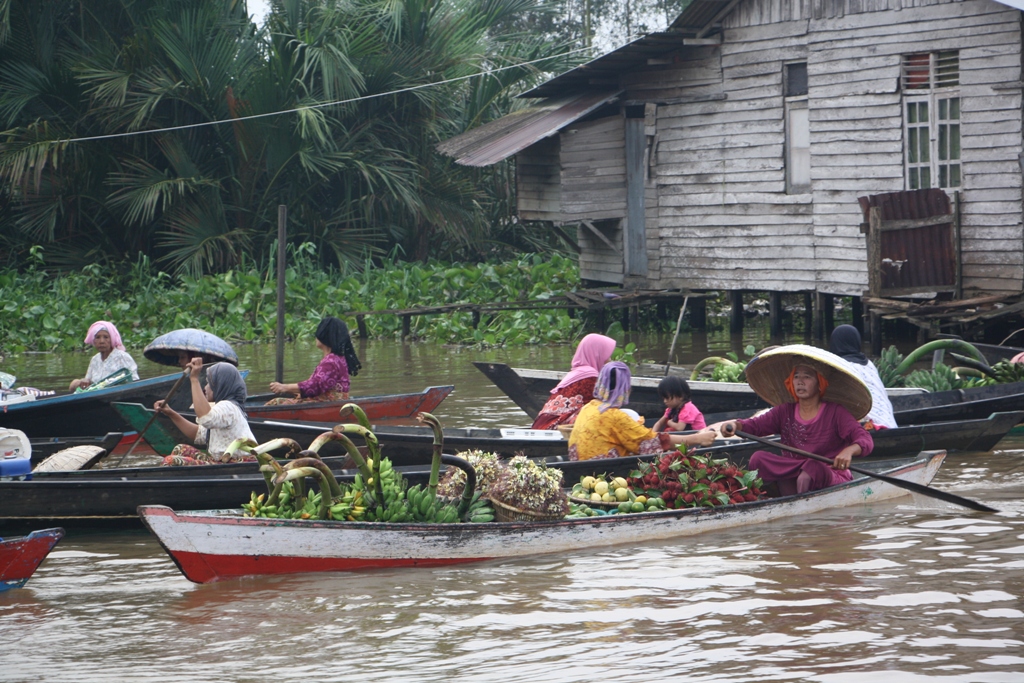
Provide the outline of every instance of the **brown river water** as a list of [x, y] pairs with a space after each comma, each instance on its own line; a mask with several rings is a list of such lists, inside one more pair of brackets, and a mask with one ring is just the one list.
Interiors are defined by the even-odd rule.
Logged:
[[[1024, 674], [1024, 437], [1007, 437], [993, 453], [952, 453], [933, 485], [1002, 509], [1002, 515], [982, 515], [919, 496], [686, 539], [442, 568], [243, 579], [201, 586], [186, 581], [147, 531], [71, 530], [24, 588], [0, 594], [0, 682], [225, 681], [580, 681], [855, 681], [1020, 682]], [[353, 394], [417, 390], [432, 384], [455, 384], [456, 390], [435, 412], [445, 425], [521, 426], [529, 420], [470, 364], [472, 360], [496, 360], [522, 367], [565, 368], [573, 351], [569, 346], [487, 351], [378, 341], [358, 344], [366, 369], [353, 380]], [[7, 358], [3, 370], [18, 375], [21, 385], [58, 386], [83, 373], [89, 359], [84, 353]], [[274, 374], [274, 347], [239, 347], [243, 367], [250, 368], [249, 392], [263, 391]], [[683, 337], [677, 355], [682, 364], [737, 346], [727, 338], [693, 343]], [[312, 345], [298, 344], [286, 351], [287, 378], [308, 376], [318, 357]], [[670, 338], [641, 339], [644, 359], [664, 359]], [[143, 361], [143, 376], [159, 374], [163, 369]]]

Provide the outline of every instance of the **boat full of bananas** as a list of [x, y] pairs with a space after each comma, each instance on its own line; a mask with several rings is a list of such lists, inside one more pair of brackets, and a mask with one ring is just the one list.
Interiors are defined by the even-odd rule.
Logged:
[[[345, 404], [342, 415], [355, 414], [358, 424], [339, 424], [333, 430], [317, 437], [308, 449], [299, 452], [297, 458], [283, 465], [268, 454], [270, 448], [258, 446], [250, 441], [240, 440], [231, 445], [231, 451], [248, 451], [256, 456], [267, 485], [267, 493], [253, 492], [249, 501], [242, 506], [243, 514], [251, 517], [359, 522], [424, 523], [490, 522], [495, 518], [490, 502], [477, 491], [474, 467], [460, 458], [442, 454], [442, 429], [436, 418], [428, 413], [421, 413], [418, 419], [431, 427], [434, 434], [434, 448], [430, 478], [426, 486], [410, 486], [401, 473], [394, 469], [390, 460], [380, 456], [379, 442], [371, 430], [364, 412], [354, 404]], [[357, 465], [359, 472], [350, 484], [340, 484], [331, 470], [319, 457], [318, 450], [329, 441], [339, 441]], [[466, 472], [467, 485], [459, 499], [449, 499], [436, 495], [441, 462], [458, 466]], [[370, 457], [364, 458], [348, 435], [357, 434], [366, 441]], [[307, 489], [306, 480], [313, 479], [317, 490]]]

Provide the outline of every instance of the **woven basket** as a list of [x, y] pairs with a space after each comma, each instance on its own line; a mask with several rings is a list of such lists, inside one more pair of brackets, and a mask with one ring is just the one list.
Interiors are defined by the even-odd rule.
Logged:
[[558, 425], [558, 430], [566, 441], [568, 441], [571, 435], [573, 429], [573, 425]]
[[497, 522], [536, 521], [555, 521], [563, 519], [563, 515], [558, 514], [542, 513], [515, 508], [495, 499], [490, 499], [495, 512], [495, 518]]

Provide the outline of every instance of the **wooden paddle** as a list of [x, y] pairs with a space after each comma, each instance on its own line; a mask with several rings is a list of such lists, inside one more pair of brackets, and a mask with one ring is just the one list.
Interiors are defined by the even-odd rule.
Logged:
[[[124, 460], [133, 452], [135, 448], [142, 439], [145, 433], [153, 423], [159, 413], [156, 410], [141, 431], [139, 431], [136, 439], [132, 444], [128, 451], [118, 460], [114, 467], [119, 467]], [[190, 375], [191, 370], [187, 368], [174, 384], [163, 401], [167, 403], [177, 390], [185, 378]]]
[[[999, 511], [976, 501], [942, 491], [920, 484], [891, 477], [850, 465], [850, 470], [917, 493], [982, 512], [995, 513]], [[831, 465], [834, 463], [832, 459], [766, 439], [738, 430], [726, 429], [729, 425], [723, 425], [722, 432], [724, 436], [730, 436], [734, 433], [740, 437], [794, 453]], [[726, 431], [733, 432], [726, 435]]]

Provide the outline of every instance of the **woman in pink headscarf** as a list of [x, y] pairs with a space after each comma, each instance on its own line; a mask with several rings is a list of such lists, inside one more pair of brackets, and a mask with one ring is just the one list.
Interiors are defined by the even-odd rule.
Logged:
[[91, 360], [85, 377], [81, 379], [76, 379], [71, 382], [69, 389], [73, 391], [78, 388], [87, 388], [92, 384], [105, 378], [124, 368], [130, 369], [132, 380], [139, 380], [136, 362], [125, 350], [119, 332], [113, 323], [101, 320], [94, 323], [90, 326], [85, 340], [85, 344], [92, 344], [98, 352]]
[[615, 339], [599, 334], [588, 334], [580, 342], [573, 357], [570, 371], [555, 387], [532, 425], [532, 429], [554, 429], [563, 424], [572, 424], [582, 407], [593, 399], [596, 381], [602, 367], [610, 360], [616, 346]]

